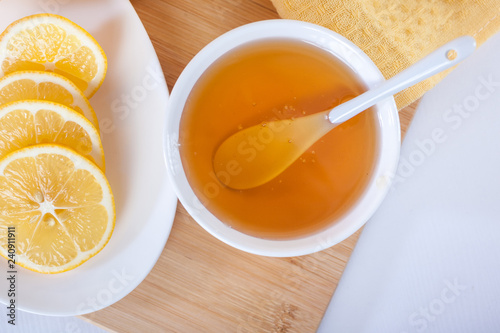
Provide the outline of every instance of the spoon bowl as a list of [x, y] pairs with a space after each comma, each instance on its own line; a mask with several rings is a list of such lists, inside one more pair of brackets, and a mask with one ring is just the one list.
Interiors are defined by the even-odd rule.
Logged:
[[237, 132], [223, 142], [214, 156], [214, 169], [217, 176], [226, 186], [235, 189], [249, 189], [263, 184], [271, 180], [283, 171], [303, 154], [305, 150], [336, 126], [328, 121], [328, 112], [321, 112], [307, 116], [291, 119], [276, 120], [256, 125]]

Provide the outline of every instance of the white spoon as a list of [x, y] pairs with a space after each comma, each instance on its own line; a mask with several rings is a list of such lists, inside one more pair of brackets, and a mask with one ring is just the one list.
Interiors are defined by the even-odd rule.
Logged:
[[232, 135], [220, 145], [214, 157], [214, 170], [219, 180], [225, 185], [234, 189], [249, 189], [263, 184], [273, 179], [287, 168], [305, 152], [313, 144], [332, 129], [382, 100], [459, 63], [473, 52], [476, 44], [474, 38], [469, 36], [464, 36], [456, 39], [439, 48], [418, 62], [386, 81], [376, 88], [368, 91], [332, 109], [299, 118], [273, 121], [244, 129]]

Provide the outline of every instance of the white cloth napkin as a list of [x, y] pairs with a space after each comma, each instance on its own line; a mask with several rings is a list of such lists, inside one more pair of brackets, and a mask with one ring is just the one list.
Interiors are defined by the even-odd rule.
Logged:
[[487, 42], [470, 58], [424, 96], [403, 144], [400, 165], [393, 189], [375, 215], [366, 225], [319, 329], [318, 333], [351, 332], [500, 332], [500, 65], [500, 33]]

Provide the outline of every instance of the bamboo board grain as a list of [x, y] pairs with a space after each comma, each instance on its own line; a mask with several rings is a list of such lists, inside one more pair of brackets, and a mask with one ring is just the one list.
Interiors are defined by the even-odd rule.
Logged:
[[[103, 310], [82, 317], [111, 332], [250, 332], [315, 332], [361, 231], [335, 246], [322, 252], [306, 256], [290, 258], [270, 258], [251, 255], [232, 248], [214, 238], [197, 225], [179, 203], [170, 237], [156, 265], [146, 279], [133, 292], [117, 303]], [[131, 0], [132, 4], [138, 13], [154, 45], [170, 89], [190, 59], [204, 46], [222, 33], [244, 24], [260, 20], [279, 18], [270, 0]], [[402, 134], [406, 131], [416, 108], [416, 102], [401, 112]]]

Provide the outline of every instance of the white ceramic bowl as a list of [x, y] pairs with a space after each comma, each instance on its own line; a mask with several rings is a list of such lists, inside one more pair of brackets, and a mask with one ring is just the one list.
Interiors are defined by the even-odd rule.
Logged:
[[400, 128], [397, 110], [392, 96], [376, 105], [378, 133], [378, 154], [374, 170], [366, 188], [355, 204], [339, 219], [335, 220], [326, 230], [294, 240], [272, 240], [256, 238], [235, 230], [217, 218], [202, 205], [194, 193], [187, 180], [180, 157], [178, 143], [180, 122], [185, 103], [194, 85], [206, 69], [218, 58], [234, 48], [246, 43], [268, 38], [291, 38], [313, 44], [322, 48], [348, 65], [368, 89], [382, 82], [384, 78], [374, 63], [355, 45], [340, 35], [317, 25], [293, 20], [268, 20], [245, 25], [228, 32], [213, 41], [200, 51], [185, 68], [173, 88], [169, 102], [164, 140], [165, 157], [171, 181], [181, 202], [194, 219], [207, 231], [222, 241], [241, 250], [260, 255], [282, 257], [304, 255], [322, 250], [340, 242], [358, 230], [372, 215], [381, 203], [389, 188], [391, 176], [395, 174], [400, 151]]

